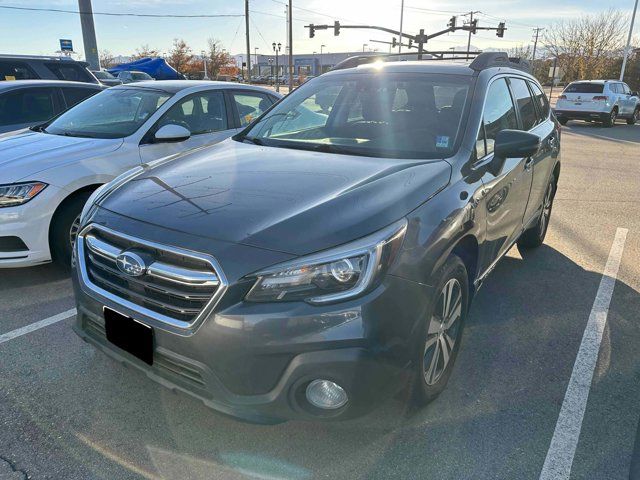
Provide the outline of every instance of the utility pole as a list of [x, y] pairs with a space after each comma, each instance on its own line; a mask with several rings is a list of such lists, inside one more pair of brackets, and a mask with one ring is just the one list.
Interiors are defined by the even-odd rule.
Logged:
[[532, 67], [536, 57], [537, 45], [540, 32], [544, 30], [544, 28], [538, 27], [533, 29], [535, 37], [534, 38], [534, 44], [532, 56]]
[[[473, 32], [474, 18], [473, 19], [474, 14], [479, 13], [481, 12], [479, 11], [472, 11], [468, 14], [470, 17], [469, 26], [471, 27], [469, 31], [468, 38], [467, 52], [468, 52], [470, 51], [471, 37], [471, 36]], [[469, 59], [469, 54], [467, 53], [466, 58], [467, 59]]]
[[100, 70], [100, 64], [93, 17], [91, 0], [78, 0], [83, 41], [86, 61], [88, 62], [92, 70]]
[[258, 68], [257, 75], [260, 75], [260, 70], [259, 66], [257, 50], [260, 48], [258, 47], [254, 47], [254, 63], [257, 68]]
[[633, 31], [635, 19], [636, 14], [638, 6], [638, 0], [635, 0], [634, 8], [633, 10], [629, 32], [627, 42], [624, 53], [623, 59], [620, 76], [619, 80], [623, 82], [626, 66], [627, 60], [628, 58]]
[[293, 48], [292, 25], [292, 0], [289, 0], [288, 7], [288, 27], [289, 61], [289, 73], [288, 78], [289, 82], [289, 92], [293, 91], [293, 74], [294, 70], [293, 63]]
[[400, 35], [399, 36], [398, 53], [401, 53], [402, 44], [403, 38], [402, 40], [403, 24], [403, 20], [404, 4], [404, 0], [402, 0], [401, 5], [400, 26], [399, 31]]
[[250, 66], [251, 62], [250, 57], [251, 59], [250, 50], [250, 40], [249, 17], [249, 0], [245, 0], [245, 18], [246, 40], [246, 57], [247, 75], [245, 79], [247, 83], [251, 83], [251, 70]]

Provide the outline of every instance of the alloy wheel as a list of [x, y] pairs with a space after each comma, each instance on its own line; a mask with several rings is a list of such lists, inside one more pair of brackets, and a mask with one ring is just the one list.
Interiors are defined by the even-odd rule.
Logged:
[[458, 279], [452, 278], [445, 284], [440, 293], [434, 312], [429, 321], [423, 357], [423, 376], [427, 385], [434, 385], [442, 376], [451, 360], [461, 321], [462, 311], [462, 289]]
[[617, 117], [617, 112], [614, 108], [611, 113], [611, 123], [612, 125], [615, 124]]
[[543, 202], [543, 206], [540, 219], [540, 235], [543, 236], [545, 235], [548, 224], [550, 217], [552, 205], [553, 191], [553, 187], [551, 182], [547, 188]]
[[75, 245], [77, 238], [80, 226], [80, 215], [78, 215], [74, 220], [71, 225], [69, 232], [69, 239], [71, 251], [72, 251]]

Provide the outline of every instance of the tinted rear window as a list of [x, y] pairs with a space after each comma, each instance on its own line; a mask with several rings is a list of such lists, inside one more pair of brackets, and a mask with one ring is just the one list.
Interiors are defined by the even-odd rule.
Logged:
[[55, 113], [54, 106], [54, 90], [50, 88], [38, 88], [36, 89], [23, 89], [0, 96], [0, 125], [4, 126], [9, 125], [16, 125], [32, 123], [34, 124], [45, 121], [52, 117]]
[[39, 78], [25, 63], [10, 61], [0, 61], [0, 81], [6, 81], [30, 79], [35, 79]]
[[566, 87], [564, 93], [602, 93], [604, 88], [604, 84], [586, 83], [573, 83]]
[[96, 81], [92, 75], [82, 66], [76, 63], [54, 63], [52, 62], [45, 65], [55, 74], [58, 79], [63, 80], [85, 82], [96, 83]]

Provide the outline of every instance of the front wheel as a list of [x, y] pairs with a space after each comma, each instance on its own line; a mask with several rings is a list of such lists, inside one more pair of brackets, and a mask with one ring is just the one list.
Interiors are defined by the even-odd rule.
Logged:
[[82, 192], [67, 200], [60, 207], [52, 219], [52, 223], [50, 231], [50, 247], [53, 260], [62, 267], [67, 269], [71, 267], [71, 255], [78, 234], [80, 215], [83, 207], [91, 194], [91, 192]]
[[634, 111], [633, 115], [625, 121], [629, 125], [633, 125], [637, 122], [640, 117], [640, 107], [637, 107]]
[[543, 244], [548, 227], [556, 188], [554, 175], [552, 174], [546, 189], [541, 212], [538, 220], [534, 226], [524, 231], [517, 242], [519, 248], [529, 249], [538, 247]]
[[419, 340], [415, 346], [414, 369], [414, 378], [412, 387], [413, 401], [416, 406], [423, 406], [436, 398], [442, 391], [448, 382], [459, 347], [464, 323], [466, 317], [469, 297], [468, 276], [465, 266], [461, 259], [455, 255], [451, 255], [440, 269], [437, 275], [435, 294], [432, 303], [426, 316], [421, 322]]

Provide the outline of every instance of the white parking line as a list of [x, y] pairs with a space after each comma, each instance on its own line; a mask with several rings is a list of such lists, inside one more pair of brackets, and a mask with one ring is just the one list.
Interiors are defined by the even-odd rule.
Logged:
[[609, 255], [580, 346], [575, 362], [547, 455], [540, 476], [540, 480], [565, 480], [569, 479], [573, 461], [580, 433], [603, 333], [625, 243], [628, 230], [618, 227]]
[[75, 308], [66, 311], [31, 324], [4, 334], [0, 335], [0, 344], [48, 326], [76, 315], [77, 311]]

